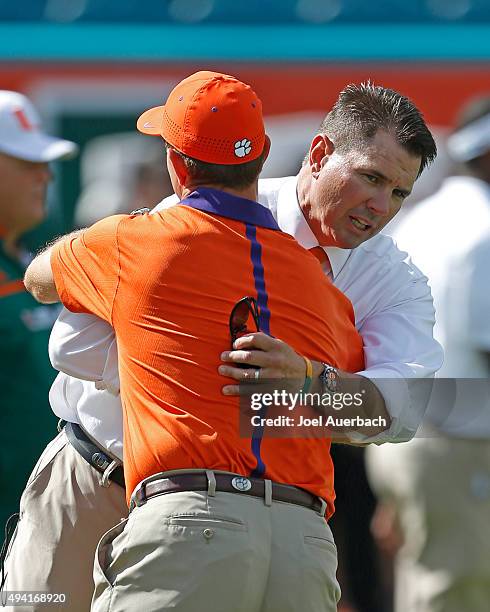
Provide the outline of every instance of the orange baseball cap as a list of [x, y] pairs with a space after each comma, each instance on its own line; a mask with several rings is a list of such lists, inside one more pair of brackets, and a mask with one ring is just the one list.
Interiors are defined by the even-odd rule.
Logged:
[[256, 159], [263, 152], [265, 141], [265, 131], [262, 114], [262, 103], [250, 86], [229, 75], [207, 71], [200, 71], [181, 81], [170, 93], [165, 105], [149, 109], [140, 116], [137, 122], [137, 129], [143, 133], [161, 137], [178, 151], [188, 156], [204, 162], [227, 165], [241, 164]]

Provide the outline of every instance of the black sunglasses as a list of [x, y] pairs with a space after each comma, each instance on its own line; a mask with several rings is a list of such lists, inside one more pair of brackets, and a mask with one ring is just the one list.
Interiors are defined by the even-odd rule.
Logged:
[[232, 348], [236, 339], [250, 331], [247, 326], [251, 314], [256, 329], [252, 331], [260, 331], [259, 318], [259, 309], [255, 298], [248, 296], [238, 301], [234, 306], [229, 317], [229, 326]]

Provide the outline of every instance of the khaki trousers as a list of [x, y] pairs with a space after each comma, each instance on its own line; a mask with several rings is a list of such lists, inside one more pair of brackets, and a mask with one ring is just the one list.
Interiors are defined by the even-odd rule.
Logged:
[[6, 561], [7, 580], [3, 591], [44, 591], [52, 594], [61, 593], [66, 594], [66, 603], [62, 605], [37, 605], [6, 607], [10, 612], [33, 611], [56, 611], [85, 612], [89, 609], [94, 587], [92, 577], [94, 552], [101, 535], [128, 514], [124, 489], [112, 482], [107, 489], [99, 484], [100, 474], [86, 462], [68, 442], [65, 433], [61, 432], [47, 447], [34, 468], [20, 502], [20, 518]]
[[95, 591], [91, 611], [96, 612], [154, 612], [168, 610], [177, 612], [336, 612], [341, 590], [336, 580], [337, 554], [331, 530], [323, 517], [309, 509], [296, 505], [273, 501], [269, 507], [263, 499], [240, 493], [216, 492], [214, 497], [204, 492], [178, 492], [152, 498], [132, 512], [127, 520], [106, 533], [101, 540], [97, 549], [94, 570]]

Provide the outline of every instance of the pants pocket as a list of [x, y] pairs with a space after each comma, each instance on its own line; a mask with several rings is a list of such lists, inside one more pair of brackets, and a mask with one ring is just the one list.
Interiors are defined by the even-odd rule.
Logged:
[[201, 515], [197, 514], [174, 514], [165, 518], [163, 522], [169, 526], [178, 526], [188, 528], [192, 528], [196, 530], [213, 529], [221, 529], [233, 531], [244, 532], [248, 530], [247, 525], [239, 519], [212, 514], [212, 515], [205, 514]]
[[111, 553], [112, 545], [115, 539], [122, 534], [129, 519], [125, 519], [113, 527], [103, 535], [98, 544], [96, 550], [94, 562], [94, 580], [97, 590], [99, 585], [103, 585], [110, 588], [114, 587], [115, 578], [109, 569], [111, 561]]
[[46, 467], [53, 461], [55, 457], [68, 442], [64, 432], [60, 432], [46, 447], [40, 456], [33, 470], [30, 475], [26, 485], [26, 489], [38, 478]]
[[[259, 608], [253, 586], [256, 582], [257, 562], [256, 545], [251, 541], [247, 524], [236, 517], [198, 511], [181, 513], [165, 512], [165, 501], [150, 500], [148, 504], [133, 511], [126, 527], [126, 535], [114, 538], [110, 555], [104, 559], [103, 547], [108, 545], [102, 540], [98, 554], [99, 571], [103, 573], [106, 594], [110, 591], [111, 612], [133, 610], [175, 610], [179, 612], [200, 612], [204, 610], [245, 612]], [[254, 605], [249, 605], [250, 599], [254, 599]]]
[[315, 546], [329, 551], [333, 551], [337, 554], [337, 549], [334, 541], [327, 538], [315, 536], [305, 536], [304, 538], [305, 544]]
[[304, 535], [305, 553], [304, 570], [308, 575], [311, 582], [311, 591], [317, 593], [318, 599], [315, 609], [336, 610], [336, 605], [340, 599], [341, 593], [340, 586], [336, 578], [337, 564], [337, 549], [329, 527], [325, 524], [326, 530], [317, 530], [312, 534]]

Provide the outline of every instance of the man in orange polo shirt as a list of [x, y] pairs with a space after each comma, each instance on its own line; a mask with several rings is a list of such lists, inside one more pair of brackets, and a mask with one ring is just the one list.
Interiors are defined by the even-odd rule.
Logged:
[[333, 474], [329, 438], [245, 438], [240, 436], [238, 398], [221, 394], [222, 383], [217, 374], [222, 350], [230, 344], [228, 321], [234, 305], [245, 296], [254, 296], [258, 304], [258, 327], [266, 334], [281, 338], [305, 358], [305, 374], [311, 374], [310, 358], [353, 372], [362, 368], [362, 343], [355, 329], [352, 305], [325, 277], [317, 260], [286, 234], [282, 233], [268, 210], [256, 203], [258, 176], [270, 148], [263, 123], [260, 101], [250, 87], [227, 75], [201, 71], [182, 81], [171, 93], [165, 105], [145, 111], [137, 123], [141, 132], [164, 137], [167, 147], [167, 166], [180, 204], [154, 215], [109, 217], [86, 230], [64, 238], [38, 256], [26, 272], [26, 287], [38, 300], [47, 303], [60, 299], [70, 311], [92, 313], [112, 324], [117, 337], [124, 421], [124, 462], [127, 491], [132, 511], [128, 519], [105, 534], [96, 551], [95, 571], [96, 589], [91, 610], [196, 610], [231, 611], [277, 610], [334, 611], [340, 594], [335, 577], [336, 551], [326, 518], [333, 512]]

